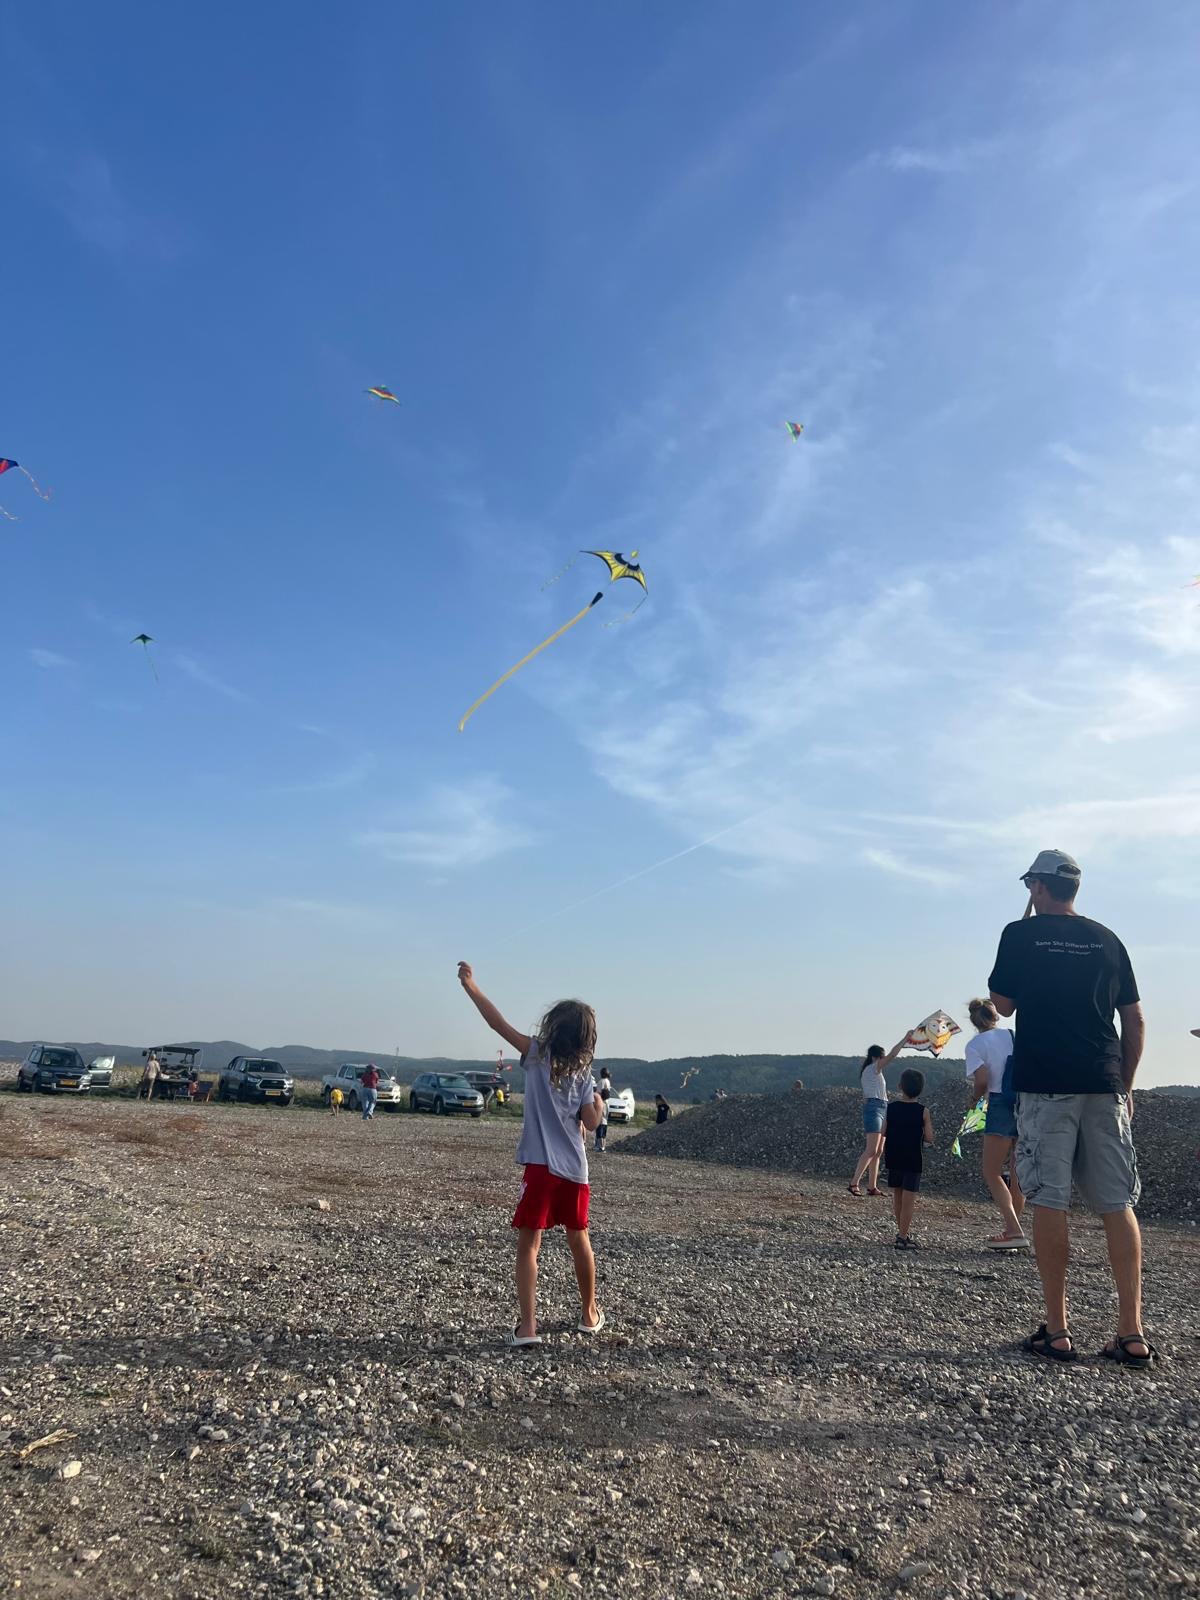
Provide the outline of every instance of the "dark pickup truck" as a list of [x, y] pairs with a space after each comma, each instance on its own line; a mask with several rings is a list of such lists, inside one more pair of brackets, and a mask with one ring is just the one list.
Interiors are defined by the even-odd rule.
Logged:
[[294, 1097], [294, 1081], [278, 1061], [267, 1058], [240, 1056], [232, 1059], [218, 1078], [217, 1097], [222, 1100], [233, 1100], [290, 1106]]

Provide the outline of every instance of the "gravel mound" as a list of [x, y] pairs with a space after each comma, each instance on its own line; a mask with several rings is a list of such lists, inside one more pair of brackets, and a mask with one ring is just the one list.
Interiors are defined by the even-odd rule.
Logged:
[[[738, 1096], [683, 1112], [622, 1142], [620, 1152], [788, 1171], [848, 1181], [862, 1146], [861, 1099], [857, 1089], [798, 1090], [781, 1096]], [[1140, 1215], [1200, 1221], [1200, 1098], [1138, 1094], [1133, 1127], [1143, 1188]], [[955, 1160], [949, 1150], [966, 1108], [965, 1083], [962, 1089], [932, 1089], [923, 1097], [934, 1121], [937, 1148], [925, 1153], [925, 1190], [972, 1197], [987, 1196], [980, 1174], [981, 1136], [963, 1139], [963, 1159]]]
[[[1058, 1369], [1014, 1351], [1040, 1316], [1034, 1263], [984, 1253], [985, 1208], [931, 1193], [918, 1207], [919, 1255], [896, 1253], [885, 1200], [854, 1201], [835, 1183], [727, 1166], [607, 1155], [592, 1162], [592, 1215], [606, 1332], [585, 1340], [563, 1236], [547, 1237], [540, 1264], [544, 1346], [511, 1354], [515, 1121], [391, 1117], [374, 1122], [263, 1108], [59, 1102], [4, 1093], [0, 1128], [0, 1594], [40, 1600], [490, 1600], [572, 1596], [630, 1600], [894, 1600], [1178, 1600], [1200, 1586], [1200, 1374], [1196, 1338], [1197, 1238], [1166, 1223], [1148, 1233], [1149, 1326], [1165, 1360], [1148, 1375], [1095, 1359]], [[1113, 1331], [1115, 1310], [1099, 1226], [1084, 1220], [1073, 1242], [1073, 1323], [1090, 1352]]]

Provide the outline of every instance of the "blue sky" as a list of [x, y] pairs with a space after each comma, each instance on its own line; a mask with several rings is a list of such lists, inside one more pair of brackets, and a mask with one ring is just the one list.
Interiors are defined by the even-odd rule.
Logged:
[[[142, 1039], [165, 1034], [476, 1055], [488, 1044], [453, 983], [459, 956], [519, 1020], [566, 992], [594, 1001], [607, 1054], [863, 1048], [984, 987], [1000, 926], [1024, 908], [1018, 876], [1042, 845], [1071, 849], [1085, 865], [1083, 909], [1116, 927], [1130, 947], [1149, 1011], [1148, 1082], [1198, 1076], [1200, 930], [1200, 610], [1184, 586], [1200, 568], [1200, 107], [1193, 89], [1200, 16], [1191, 4], [859, 5], [741, 9], [719, 5], [210, 7], [0, 3], [5, 50], [0, 446], [55, 492], [44, 504], [16, 474], [3, 479], [4, 699], [2, 1035]], [[455, 732], [468, 703], [597, 587], [588, 562], [541, 588], [580, 546], [640, 549], [651, 600], [621, 628], [622, 589]], [[129, 638], [152, 633], [161, 683]], [[364, 396], [372, 382], [394, 387], [403, 410]]]

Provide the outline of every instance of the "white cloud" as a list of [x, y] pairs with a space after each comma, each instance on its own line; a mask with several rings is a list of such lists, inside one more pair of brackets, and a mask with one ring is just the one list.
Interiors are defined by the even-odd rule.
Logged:
[[480, 776], [457, 785], [436, 786], [418, 813], [394, 826], [371, 829], [359, 835], [358, 842], [391, 862], [440, 870], [451, 870], [480, 864], [535, 842], [532, 832], [505, 816], [515, 798], [514, 792], [497, 779]]
[[915, 863], [885, 848], [871, 847], [861, 851], [861, 858], [865, 863], [893, 876], [923, 884], [941, 890], [949, 889], [960, 881], [960, 876], [938, 868]]
[[892, 171], [900, 173], [922, 172], [938, 175], [956, 175], [965, 173], [996, 156], [1000, 148], [998, 140], [978, 139], [964, 142], [929, 146], [895, 145], [875, 157], [877, 162]]
[[34, 647], [29, 650], [29, 657], [37, 667], [47, 670], [65, 667], [72, 664], [68, 658], [54, 651], [40, 647]]
[[301, 794], [310, 793], [330, 793], [357, 787], [366, 782], [376, 765], [376, 758], [371, 754], [364, 754], [341, 768], [327, 774], [306, 779], [298, 778], [292, 782], [274, 787], [272, 792]]
[[225, 681], [212, 672], [197, 659], [189, 654], [177, 653], [170, 659], [187, 676], [197, 683], [235, 702], [246, 704], [251, 703], [251, 697], [235, 686]]

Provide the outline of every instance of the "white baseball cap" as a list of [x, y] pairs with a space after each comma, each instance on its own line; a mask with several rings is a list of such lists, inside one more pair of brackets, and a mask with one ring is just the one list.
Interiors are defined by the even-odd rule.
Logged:
[[1023, 880], [1031, 876], [1065, 878], [1078, 882], [1081, 877], [1081, 869], [1077, 861], [1067, 853], [1057, 849], [1047, 849], [1039, 852], [1031, 866], [1021, 875]]

